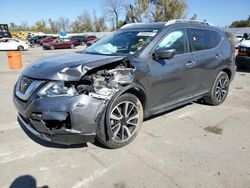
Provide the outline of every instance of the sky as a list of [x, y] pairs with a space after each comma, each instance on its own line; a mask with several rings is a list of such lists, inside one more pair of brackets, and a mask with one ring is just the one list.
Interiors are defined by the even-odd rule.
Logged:
[[[72, 21], [85, 10], [85, 11], [89, 11], [90, 15], [95, 9], [97, 16], [102, 16], [105, 9], [105, 5], [104, 0], [1, 0], [0, 7], [0, 23], [8, 23], [12, 22], [16, 24], [21, 24], [25, 22], [29, 25], [33, 25], [35, 21], [44, 19], [47, 20], [50, 18], [57, 19], [62, 16], [69, 18]], [[186, 0], [188, 5], [185, 15], [188, 18], [192, 17], [192, 15], [197, 14], [198, 20], [202, 20], [206, 19], [207, 21], [212, 23], [217, 26], [221, 26], [222, 27], [230, 25], [233, 21], [238, 20], [247, 19], [250, 14], [250, 0]]]

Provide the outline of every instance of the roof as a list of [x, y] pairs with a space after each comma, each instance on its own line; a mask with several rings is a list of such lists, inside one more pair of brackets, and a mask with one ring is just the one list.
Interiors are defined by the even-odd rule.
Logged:
[[120, 28], [123, 29], [144, 29], [142, 28], [149, 29], [161, 29], [167, 26], [175, 24], [183, 25], [184, 24], [194, 25], [196, 26], [198, 25], [204, 27], [209, 26], [213, 26], [213, 24], [208, 24], [210, 23], [195, 20], [177, 19], [173, 20], [170, 20], [166, 22], [162, 22], [146, 23], [130, 23], [125, 25]]

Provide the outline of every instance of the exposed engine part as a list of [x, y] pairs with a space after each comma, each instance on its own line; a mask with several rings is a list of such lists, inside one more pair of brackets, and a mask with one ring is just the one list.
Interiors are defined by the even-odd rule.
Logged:
[[96, 72], [91, 75], [86, 75], [84, 76], [76, 87], [77, 92], [80, 94], [86, 94], [99, 99], [110, 99], [115, 93], [119, 91], [120, 88], [133, 82], [135, 69], [131, 68], [127, 68], [123, 66], [119, 66], [115, 68], [109, 70], [103, 69], [105, 70], [100, 70]]

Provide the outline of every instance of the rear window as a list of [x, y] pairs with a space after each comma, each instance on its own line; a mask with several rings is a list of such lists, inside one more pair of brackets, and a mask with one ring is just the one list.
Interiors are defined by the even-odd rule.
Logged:
[[214, 47], [213, 38], [209, 30], [197, 29], [189, 29], [189, 34], [190, 40], [192, 51], [199, 51], [213, 48]]

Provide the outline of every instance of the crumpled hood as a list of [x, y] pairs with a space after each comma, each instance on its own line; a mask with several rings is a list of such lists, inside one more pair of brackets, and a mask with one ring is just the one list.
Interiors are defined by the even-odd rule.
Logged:
[[250, 40], [243, 40], [240, 44], [240, 46], [245, 47], [250, 47]]
[[97, 67], [108, 64], [114, 62], [123, 60], [125, 58], [122, 56], [114, 56], [96, 55], [80, 53], [68, 53], [66, 54], [61, 54], [54, 56], [49, 57], [42, 59], [30, 64], [23, 70], [22, 74], [32, 78], [39, 79], [58, 80], [73, 81], [77, 81], [88, 71]]

